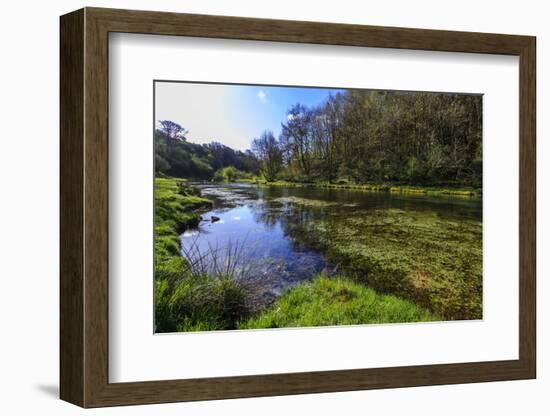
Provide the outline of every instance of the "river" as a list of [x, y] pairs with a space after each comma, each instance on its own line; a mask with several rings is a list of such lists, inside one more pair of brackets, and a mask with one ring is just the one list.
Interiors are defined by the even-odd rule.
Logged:
[[187, 230], [181, 237], [183, 255], [196, 261], [200, 259], [206, 263], [217, 263], [217, 267], [223, 268], [228, 266], [242, 270], [246, 264], [247, 274], [262, 282], [264, 296], [275, 298], [287, 288], [312, 278], [317, 273], [334, 274], [339, 272], [338, 267], [326, 259], [323, 250], [316, 248], [315, 236], [306, 230], [309, 221], [328, 221], [334, 226], [339, 221], [353, 217], [361, 218], [375, 211], [392, 209], [431, 212], [442, 218], [458, 221], [462, 218], [481, 221], [482, 213], [481, 198], [462, 198], [421, 196], [380, 192], [366, 192], [350, 190], [306, 187], [261, 187], [245, 184], [193, 184], [200, 189], [201, 195], [214, 201], [213, 210], [202, 214], [203, 219], [196, 229]]

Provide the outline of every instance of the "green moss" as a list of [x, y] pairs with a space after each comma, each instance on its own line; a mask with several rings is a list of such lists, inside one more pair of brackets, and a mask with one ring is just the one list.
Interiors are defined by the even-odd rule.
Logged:
[[166, 257], [179, 255], [180, 249], [179, 235], [185, 228], [198, 225], [200, 217], [197, 210], [213, 205], [211, 201], [194, 194], [192, 190], [185, 185], [185, 181], [181, 179], [171, 178], [155, 178], [155, 256], [157, 262], [162, 262]]
[[340, 205], [342, 205], [337, 202], [332, 202], [326, 201], [307, 198], [302, 198], [294, 196], [287, 197], [282, 197], [274, 199], [275, 202], [284, 203], [296, 204], [297, 205], [316, 208], [333, 207]]
[[409, 299], [447, 319], [482, 319], [482, 227], [478, 220], [443, 218], [432, 212], [406, 211], [394, 209], [361, 212], [353, 216], [336, 216], [323, 221], [310, 220], [301, 231], [308, 239], [308, 245], [324, 251], [329, 259], [344, 269], [357, 281], [365, 284], [381, 293], [388, 293]]
[[318, 188], [341, 189], [369, 192], [383, 192], [400, 193], [424, 195], [436, 196], [459, 197], [479, 197], [481, 194], [481, 189], [459, 187], [461, 188], [449, 188], [421, 186], [414, 186], [398, 185], [387, 183], [378, 184], [374, 183], [356, 183], [344, 181], [340, 183], [318, 182], [298, 182], [280, 181], [268, 182], [264, 180], [256, 180], [249, 181], [262, 186], [271, 187], [271, 186], [294, 187], [307, 187]]
[[394, 296], [377, 294], [374, 290], [344, 277], [331, 277], [317, 276], [310, 282], [292, 288], [276, 301], [274, 305], [257, 317], [241, 324], [239, 328], [274, 328], [362, 324], [419, 322], [436, 321], [439, 317], [409, 301]]

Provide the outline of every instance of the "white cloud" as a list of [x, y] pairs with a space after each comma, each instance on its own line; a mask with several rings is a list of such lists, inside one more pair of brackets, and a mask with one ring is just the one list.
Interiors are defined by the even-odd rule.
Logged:
[[262, 103], [266, 103], [267, 101], [267, 97], [268, 93], [263, 90], [259, 90], [257, 94], [258, 97]]

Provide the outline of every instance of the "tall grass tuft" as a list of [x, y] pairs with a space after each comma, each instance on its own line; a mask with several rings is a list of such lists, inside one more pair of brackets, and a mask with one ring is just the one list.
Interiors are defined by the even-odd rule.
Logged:
[[187, 261], [186, 266], [188, 273], [196, 278], [207, 276], [211, 279], [229, 279], [235, 281], [235, 285], [240, 287], [245, 295], [245, 302], [250, 313], [255, 313], [264, 307], [265, 301], [262, 297], [267, 282], [266, 277], [260, 274], [256, 263], [251, 260], [251, 253], [248, 249], [247, 236], [242, 239], [230, 240], [224, 246], [208, 243], [206, 249], [201, 250], [198, 243], [198, 237], [194, 238], [189, 244], [182, 247], [182, 254]]
[[232, 242], [223, 247], [210, 245], [201, 251], [195, 238], [190, 244], [182, 247], [183, 257], [174, 257], [158, 265], [156, 269], [156, 332], [224, 330], [236, 329], [239, 322], [245, 321], [258, 313], [263, 306], [262, 293], [262, 284], [253, 271], [245, 250], [245, 240]]

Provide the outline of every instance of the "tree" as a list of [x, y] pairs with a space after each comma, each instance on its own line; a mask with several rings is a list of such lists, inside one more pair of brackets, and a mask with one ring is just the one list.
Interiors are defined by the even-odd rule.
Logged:
[[271, 131], [266, 131], [252, 142], [252, 151], [237, 151], [219, 143], [200, 145], [187, 142], [185, 129], [176, 123], [166, 120], [160, 122], [155, 134], [155, 168], [157, 172], [173, 176], [210, 179], [216, 171], [232, 166], [241, 171], [256, 174], [261, 172], [269, 182], [277, 179], [343, 181], [445, 186], [482, 186], [482, 101], [479, 95], [444, 93], [350, 90], [329, 97], [317, 106], [309, 107], [299, 103], [289, 108], [278, 140]]
[[298, 103], [291, 107], [287, 114], [287, 123], [282, 123], [282, 137], [288, 149], [296, 158], [306, 177], [310, 177], [312, 166], [313, 153], [311, 124], [314, 116], [312, 111], [303, 105]]
[[482, 102], [480, 96], [463, 94], [356, 90], [348, 90], [329, 98], [319, 106], [310, 108], [298, 103], [288, 110], [286, 122], [282, 124], [281, 146], [284, 151], [284, 176], [292, 180], [301, 176], [311, 179], [322, 178], [331, 182], [338, 179], [360, 182], [394, 182], [410, 184], [481, 186], [482, 176]]
[[259, 174], [259, 162], [255, 155], [249, 150], [243, 152], [232, 149], [220, 143], [214, 142], [205, 145], [188, 142], [185, 138], [187, 131], [180, 125], [169, 120], [158, 121], [158, 126], [154, 133], [155, 173], [184, 178], [212, 179], [215, 172], [226, 167], [233, 167], [242, 172], [253, 174]]
[[168, 120], [159, 121], [159, 126], [158, 130], [167, 137], [174, 140], [179, 141], [186, 141], [185, 135], [189, 133], [180, 125], [172, 121]]
[[255, 138], [252, 143], [252, 150], [261, 161], [261, 171], [265, 179], [269, 182], [275, 181], [282, 166], [282, 152], [278, 142], [272, 131], [266, 130], [261, 134], [259, 138]]
[[337, 177], [337, 149], [339, 140], [342, 109], [339, 97], [331, 96], [326, 103], [313, 111], [312, 124], [311, 124], [315, 156], [318, 160], [318, 169], [321, 175], [330, 183]]

